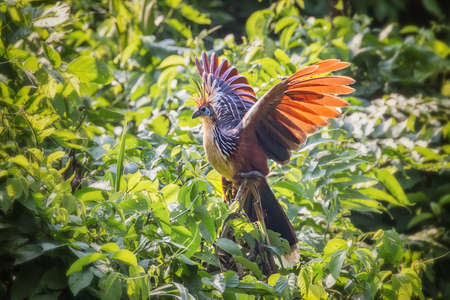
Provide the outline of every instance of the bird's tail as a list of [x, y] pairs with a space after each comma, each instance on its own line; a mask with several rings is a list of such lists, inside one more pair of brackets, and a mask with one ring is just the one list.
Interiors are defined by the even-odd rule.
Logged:
[[[286, 239], [288, 241], [291, 248], [291, 252], [283, 255], [282, 258], [284, 266], [293, 266], [298, 262], [299, 258], [297, 247], [297, 238], [293, 227], [286, 214], [273, 193], [266, 180], [264, 179], [260, 181], [257, 189], [261, 200], [261, 204], [264, 216], [265, 226], [269, 229], [280, 234], [282, 238]], [[255, 200], [252, 193], [250, 193], [245, 203], [244, 209], [250, 220], [253, 222], [257, 220], [257, 216], [253, 204]]]

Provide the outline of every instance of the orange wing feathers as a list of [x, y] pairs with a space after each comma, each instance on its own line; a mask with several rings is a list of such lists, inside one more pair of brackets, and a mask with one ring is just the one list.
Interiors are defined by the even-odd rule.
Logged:
[[348, 67], [350, 63], [342, 62], [336, 59], [329, 59], [307, 67], [300, 70], [268, 91], [262, 98], [255, 103], [244, 118], [244, 127], [253, 127], [261, 145], [269, 157], [281, 163], [289, 161], [289, 155], [286, 155], [286, 150], [293, 150], [305, 142], [307, 135], [316, 132], [318, 127], [329, 125], [329, 118], [337, 118], [341, 113], [335, 108], [346, 106], [348, 102], [334, 95], [341, 94], [349, 94], [355, 90], [347, 85], [354, 83], [352, 78], [344, 76], [319, 76], [325, 73], [336, 71]]
[[[275, 108], [286, 117], [285, 118], [277, 118], [278, 121], [289, 128], [292, 132], [301, 131], [307, 134], [313, 133], [317, 130], [317, 126], [325, 126], [329, 124], [328, 118], [337, 118], [341, 113], [334, 108], [347, 105], [346, 101], [331, 94], [349, 94], [355, 90], [347, 85], [355, 82], [352, 78], [344, 76], [333, 76], [311, 77], [313, 76], [346, 68], [350, 64], [334, 59], [330, 59], [318, 63], [298, 71], [287, 79], [288, 86], [280, 103]], [[286, 125], [286, 118], [292, 123]]]

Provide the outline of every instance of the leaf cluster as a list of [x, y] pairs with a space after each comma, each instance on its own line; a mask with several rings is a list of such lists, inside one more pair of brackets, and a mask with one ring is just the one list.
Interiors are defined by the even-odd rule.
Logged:
[[[230, 34], [220, 38], [213, 35], [215, 22], [209, 6], [200, 2], [136, 0], [91, 2], [75, 0], [69, 4], [16, 1], [0, 2], [0, 279], [0, 298], [23, 299], [28, 298], [133, 299], [164, 298], [195, 299], [297, 299], [360, 298], [375, 299], [448, 298], [448, 216], [450, 188], [448, 181], [450, 129], [448, 119], [448, 45], [438, 37], [434, 29], [390, 24], [378, 29], [368, 16], [318, 18], [303, 16], [304, 1], [278, 1], [268, 9], [256, 11], [247, 20], [244, 40]], [[356, 77], [358, 93], [346, 99], [351, 102], [342, 119], [333, 121], [331, 126], [310, 137], [286, 166], [273, 166], [269, 180], [299, 235], [300, 263], [293, 268], [280, 268], [279, 272], [265, 278], [252, 249], [260, 244], [277, 257], [286, 251], [286, 241], [270, 232], [271, 245], [267, 245], [261, 228], [243, 218], [232, 219], [233, 240], [220, 236], [228, 215], [237, 208], [223, 202], [219, 174], [206, 164], [199, 121], [191, 119], [195, 96], [192, 79], [199, 80], [191, 59], [209, 47], [233, 63], [261, 96], [280, 78], [321, 59], [338, 58], [352, 62], [352, 68], [342, 73]], [[220, 261], [220, 251], [232, 257], [240, 269], [226, 269]]]

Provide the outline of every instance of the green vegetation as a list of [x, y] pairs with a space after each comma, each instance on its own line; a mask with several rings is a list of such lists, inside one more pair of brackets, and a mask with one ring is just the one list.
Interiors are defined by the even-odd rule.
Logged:
[[[72, 0], [69, 4], [10, 0], [0, 3], [0, 299], [173, 299], [253, 299], [257, 298], [310, 299], [450, 299], [449, 215], [450, 203], [450, 131], [449, 28], [444, 11], [436, 1], [417, 1], [422, 9], [412, 13], [427, 14], [433, 23], [416, 25], [399, 18], [407, 8], [399, 1], [353, 1], [357, 12], [364, 13], [348, 17], [340, 13], [347, 1], [334, 1], [339, 16], [329, 18], [325, 2], [280, 0], [271, 4], [247, 1], [205, 1], [155, 0], [105, 1]], [[352, 67], [340, 73], [355, 77], [357, 92], [346, 98], [351, 103], [343, 117], [313, 136], [294, 154], [290, 165], [273, 167], [269, 180], [278, 198], [282, 201], [299, 235], [300, 264], [264, 278], [257, 264], [249, 258], [249, 249], [239, 246], [264, 241], [258, 226], [237, 218], [229, 223], [234, 229], [236, 242], [220, 237], [223, 222], [233, 208], [222, 201], [219, 175], [205, 162], [199, 122], [191, 119], [195, 90], [191, 80], [199, 80], [192, 58], [209, 49], [230, 60], [261, 95], [281, 77], [320, 59], [337, 58], [352, 62]], [[220, 269], [218, 250], [228, 252], [240, 266], [242, 271]], [[277, 256], [284, 244], [275, 235], [269, 249]]]

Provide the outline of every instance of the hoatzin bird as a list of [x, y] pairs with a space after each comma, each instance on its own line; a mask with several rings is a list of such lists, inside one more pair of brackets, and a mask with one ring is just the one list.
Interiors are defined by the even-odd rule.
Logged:
[[[265, 95], [258, 99], [244, 76], [238, 75], [238, 71], [224, 59], [219, 63], [218, 57], [213, 53], [210, 58], [204, 53], [200, 59], [194, 59], [203, 83], [197, 85], [200, 95], [193, 118], [199, 117], [203, 122], [204, 127], [203, 144], [209, 162], [222, 176], [222, 183], [226, 186], [232, 185], [238, 188], [244, 180], [253, 179], [256, 193], [247, 193], [243, 207], [250, 220], [264, 222], [267, 229], [277, 232], [290, 243], [292, 252], [284, 256], [284, 261], [291, 264], [298, 258], [296, 246], [297, 241], [295, 232], [285, 213], [270, 188], [265, 178], [269, 172], [268, 158], [282, 164], [288, 163], [291, 151], [296, 149], [307, 140], [307, 135], [315, 132], [318, 127], [325, 126], [329, 123], [329, 118], [337, 118], [341, 113], [335, 108], [347, 105], [346, 101], [333, 95], [350, 93], [355, 90], [348, 85], [354, 82], [351, 77], [322, 75], [345, 68], [350, 64], [336, 59], [325, 60], [304, 68], [272, 87]], [[262, 211], [258, 217], [258, 206], [252, 205], [257, 197]]]

